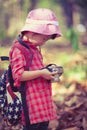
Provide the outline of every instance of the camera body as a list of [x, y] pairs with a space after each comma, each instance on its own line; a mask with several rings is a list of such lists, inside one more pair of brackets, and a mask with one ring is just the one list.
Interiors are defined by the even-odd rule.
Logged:
[[62, 66], [58, 66], [55, 64], [50, 64], [45, 67], [45, 68], [49, 70], [51, 72], [57, 72], [56, 76], [55, 74], [53, 81], [52, 79], [52, 82], [59, 82], [60, 81], [59, 77], [61, 76], [64, 71], [63, 72], [63, 67]]

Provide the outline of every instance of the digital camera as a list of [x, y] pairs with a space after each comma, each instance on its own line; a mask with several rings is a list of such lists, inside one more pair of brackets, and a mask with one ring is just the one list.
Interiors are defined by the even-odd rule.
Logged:
[[59, 66], [55, 64], [50, 64], [45, 67], [45, 68], [49, 70], [51, 72], [57, 72], [56, 76], [55, 74], [53, 81], [52, 79], [52, 82], [59, 82], [60, 81], [59, 77], [61, 76], [64, 71], [63, 72], [63, 67], [61, 66]]

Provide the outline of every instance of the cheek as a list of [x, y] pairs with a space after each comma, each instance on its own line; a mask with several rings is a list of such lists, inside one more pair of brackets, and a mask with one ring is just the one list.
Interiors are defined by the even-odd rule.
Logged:
[[44, 42], [45, 41], [44, 38], [38, 38], [39, 43], [40, 42]]
[[43, 38], [45, 41], [50, 40], [51, 37], [50, 36], [46, 36]]

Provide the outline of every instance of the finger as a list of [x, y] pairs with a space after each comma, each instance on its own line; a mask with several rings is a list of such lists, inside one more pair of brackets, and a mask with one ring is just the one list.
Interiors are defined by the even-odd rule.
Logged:
[[58, 73], [57, 70], [56, 72], [52, 72], [52, 75], [54, 75]]
[[54, 76], [51, 76], [51, 79], [54, 79]]

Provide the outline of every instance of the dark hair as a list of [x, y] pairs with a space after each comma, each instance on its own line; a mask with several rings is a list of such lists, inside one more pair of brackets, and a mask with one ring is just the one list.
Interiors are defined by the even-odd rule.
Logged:
[[29, 31], [24, 31], [20, 33], [19, 36], [22, 40], [23, 36]]
[[57, 36], [57, 34], [53, 34], [52, 36], [51, 34], [51, 39], [55, 39]]
[[55, 39], [57, 36], [57, 34], [53, 34], [51, 37], [51, 39]]

